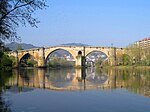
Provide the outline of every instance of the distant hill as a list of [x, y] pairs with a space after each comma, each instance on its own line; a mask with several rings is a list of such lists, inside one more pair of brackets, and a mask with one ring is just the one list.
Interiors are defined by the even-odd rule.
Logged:
[[36, 48], [38, 47], [31, 44], [21, 43], [11, 42], [11, 43], [4, 45], [7, 47], [11, 50], [17, 50], [19, 45], [21, 47], [24, 49], [27, 49]]
[[[22, 47], [24, 49], [39, 48], [38, 47], [31, 44], [22, 43], [12, 42], [5, 45], [5, 47], [7, 47], [11, 50], [16, 50], [19, 48], [17, 47]], [[62, 44], [60, 45], [67, 46], [88, 46], [90, 45], [79, 43], [68, 43], [66, 44]]]
[[66, 44], [62, 44], [60, 45], [69, 46], [90, 46], [90, 45], [79, 43], [68, 43]]

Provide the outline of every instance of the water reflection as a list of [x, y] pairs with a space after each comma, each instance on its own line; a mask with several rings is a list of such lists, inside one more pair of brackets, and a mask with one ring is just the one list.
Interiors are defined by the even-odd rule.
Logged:
[[33, 69], [35, 70], [29, 69], [25, 69], [18, 71], [19, 70], [14, 70], [13, 72], [13, 76], [9, 81], [7, 84], [7, 85], [12, 86], [25, 87], [25, 86], [29, 87], [44, 88], [58, 90], [67, 90], [86, 89], [98, 88], [108, 84], [108, 78], [107, 73], [101, 72], [103, 71], [97, 72], [95, 72], [95, 68], [90, 68], [88, 69], [64, 69], [52, 70], [46, 69], [48, 70], [42, 69]]
[[117, 88], [125, 88], [129, 90], [130, 91], [140, 94], [148, 96], [150, 96], [150, 70], [144, 70], [124, 69], [119, 70], [117, 69], [101, 69], [89, 68], [87, 69], [60, 69], [54, 70], [46, 69], [33, 69], [15, 70], [13, 71], [13, 75], [9, 80], [7, 83], [7, 86], [18, 86], [20, 92], [22, 87], [44, 88], [48, 89], [57, 90], [80, 90], [93, 89], [97, 89], [101, 88], [105, 89], [112, 88], [110, 89]]
[[[79, 111], [86, 111], [93, 112], [95, 109], [95, 112], [106, 110], [105, 112], [111, 112], [109, 111], [118, 112], [124, 110], [124, 112], [136, 112], [142, 110], [141, 112], [150, 110], [149, 105], [150, 101], [149, 96], [150, 98], [150, 70], [146, 69], [101, 69], [90, 68], [86, 69], [59, 69], [55, 70], [45, 69], [30, 69], [14, 70], [11, 72], [0, 72], [0, 112], [11, 112], [9, 111], [19, 112], [24, 111], [29, 112], [33, 111], [34, 112], [39, 112], [60, 111], [65, 112], [69, 109], [74, 112]], [[141, 95], [136, 95], [132, 93], [140, 94]], [[147, 97], [142, 97], [146, 95]], [[128, 105], [133, 105], [132, 107]], [[122, 103], [120, 106], [120, 102]]]

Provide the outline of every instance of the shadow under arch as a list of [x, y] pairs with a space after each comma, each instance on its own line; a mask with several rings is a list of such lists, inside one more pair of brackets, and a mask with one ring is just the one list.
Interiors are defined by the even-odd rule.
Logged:
[[36, 62], [33, 64], [36, 64], [38, 60], [32, 55], [29, 53], [27, 53], [23, 55], [20, 59], [18, 63], [19, 67], [23, 66], [21, 65], [22, 63], [27, 64], [27, 60], [29, 59]]

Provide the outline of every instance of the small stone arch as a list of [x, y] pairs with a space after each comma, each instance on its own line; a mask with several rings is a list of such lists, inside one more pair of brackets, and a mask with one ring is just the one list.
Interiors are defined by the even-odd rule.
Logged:
[[22, 59], [27, 55], [29, 55], [33, 57], [36, 62], [38, 62], [38, 61], [35, 57], [35, 56], [29, 53], [27, 53], [23, 54], [20, 58], [19, 56], [18, 64], [20, 65]]
[[82, 57], [82, 51], [78, 51], [78, 55], [81, 55]]

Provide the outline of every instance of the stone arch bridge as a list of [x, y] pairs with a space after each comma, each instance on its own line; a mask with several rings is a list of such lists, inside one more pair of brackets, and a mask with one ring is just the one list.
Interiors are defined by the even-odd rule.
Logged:
[[108, 63], [111, 65], [115, 65], [116, 57], [117, 54], [119, 53], [123, 54], [124, 50], [123, 48], [109, 47], [103, 47], [87, 46], [53, 46], [49, 47], [45, 47], [35, 48], [23, 50], [19, 50], [8, 52], [9, 57], [10, 56], [14, 56], [15, 57], [17, 62], [16, 67], [18, 67], [20, 61], [24, 55], [29, 54], [33, 56], [34, 56], [34, 57], [38, 64], [36, 65], [39, 67], [46, 67], [46, 60], [49, 55], [53, 52], [57, 50], [62, 49], [68, 51], [73, 56], [75, 61], [75, 65], [78, 67], [85, 66], [85, 57], [90, 53], [94, 51], [100, 51], [106, 54], [107, 55]]

